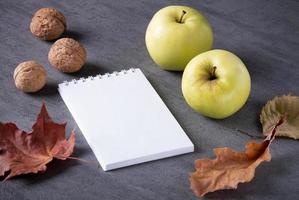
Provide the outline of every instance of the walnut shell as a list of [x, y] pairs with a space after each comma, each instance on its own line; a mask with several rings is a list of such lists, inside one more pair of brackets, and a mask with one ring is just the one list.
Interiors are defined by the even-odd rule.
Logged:
[[21, 91], [30, 93], [31, 92], [35, 92], [43, 88], [46, 83], [47, 75], [47, 73], [43, 66], [32, 60], [33, 61], [28, 61], [20, 63], [16, 68], [15, 68], [13, 77], [14, 77], [16, 87]]
[[66, 28], [66, 22], [65, 18], [63, 14], [57, 10], [53, 8], [42, 8], [36, 12], [33, 17], [30, 25], [30, 29], [33, 34], [37, 37], [43, 40], [52, 40], [56, 39], [60, 36], [62, 35]]
[[61, 71], [66, 73], [70, 73], [75, 72], [81, 69], [83, 66], [85, 62], [86, 58], [86, 53], [85, 49], [80, 43], [75, 40], [71, 38], [64, 38], [57, 40], [52, 46], [48, 55], [48, 59], [51, 65]]

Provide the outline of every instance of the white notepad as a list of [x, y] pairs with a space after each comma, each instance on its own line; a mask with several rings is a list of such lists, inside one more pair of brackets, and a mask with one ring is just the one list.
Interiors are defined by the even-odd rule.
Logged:
[[166, 106], [146, 78], [140, 69], [130, 69], [103, 75], [75, 80], [59, 84], [59, 93], [73, 116], [104, 171], [123, 167], [135, 164], [173, 156], [194, 151], [194, 146]]

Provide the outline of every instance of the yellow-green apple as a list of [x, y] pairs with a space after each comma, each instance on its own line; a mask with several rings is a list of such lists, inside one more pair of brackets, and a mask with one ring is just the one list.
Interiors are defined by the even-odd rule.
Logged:
[[238, 111], [246, 102], [250, 93], [251, 83], [249, 72], [244, 64], [237, 56], [230, 52], [223, 50], [210, 50], [195, 57], [189, 62], [184, 71], [182, 79], [182, 89], [183, 95], [188, 104], [196, 111], [208, 117], [220, 119], [228, 117]]
[[192, 58], [200, 53], [210, 50], [213, 42], [213, 35], [211, 26], [205, 17], [198, 11], [190, 7], [184, 6], [170, 6], [163, 8], [156, 13], [151, 20], [147, 28], [145, 38], [147, 48], [150, 55], [155, 62], [163, 69], [177, 71], [183, 71], [187, 64]]

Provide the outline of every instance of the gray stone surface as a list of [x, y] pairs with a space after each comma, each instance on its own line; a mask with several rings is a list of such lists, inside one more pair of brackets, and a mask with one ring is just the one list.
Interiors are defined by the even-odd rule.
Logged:
[[[57, 92], [57, 84], [65, 80], [134, 67], [140, 67], [173, 113], [195, 145], [196, 151], [190, 154], [147, 163], [104, 173], [96, 164], [89, 164], [72, 160], [64, 161], [55, 161], [48, 165], [47, 173], [20, 176], [0, 184], [0, 200], [19, 199], [130, 199], [145, 199], [149, 200], [164, 199], [196, 199], [189, 187], [188, 173], [194, 170], [193, 160], [205, 157], [213, 157], [212, 148], [226, 146], [241, 150], [247, 141], [253, 139], [262, 140], [234, 131], [241, 128], [255, 136], [260, 136], [261, 127], [258, 121], [259, 112], [266, 101], [277, 95], [289, 93], [299, 94], [299, 54], [299, 2], [290, 0], [286, 1], [231, 1], [172, 1], [168, 0], [156, 1], [124, 1], [120, 0], [102, 1], [97, 0], [77, 1], [0, 0], [0, 122], [14, 121], [20, 127], [29, 131], [44, 100], [47, 104], [50, 114], [56, 121], [68, 121], [67, 132], [75, 127], [77, 134], [77, 142], [74, 156], [89, 160], [95, 160], [94, 156], [64, 103]], [[214, 48], [226, 49], [235, 53], [246, 63], [252, 79], [252, 91], [247, 104], [235, 115], [224, 120], [211, 120], [192, 111], [184, 101], [180, 88], [181, 73], [168, 72], [159, 69], [150, 58], [145, 47], [144, 36], [147, 25], [154, 13], [160, 8], [172, 4], [182, 4], [191, 6], [202, 11], [213, 27], [215, 39]], [[256, 176], [251, 183], [241, 184], [237, 190], [221, 191], [206, 195], [206, 199], [299, 199], [299, 193], [299, 141], [288, 139], [276, 139], [271, 147], [273, 158], [271, 162], [262, 164], [256, 171]], [[47, 54], [52, 43], [38, 40], [29, 32], [29, 25], [32, 15], [37, 9], [48, 6], [55, 7], [62, 11], [67, 18], [68, 30], [65, 35], [76, 39], [83, 43], [88, 53], [88, 62], [81, 72], [70, 75], [61, 73], [52, 68], [47, 61]], [[12, 76], [14, 68], [19, 62], [34, 59], [46, 66], [49, 79], [46, 88], [35, 94], [24, 94], [15, 88]]]

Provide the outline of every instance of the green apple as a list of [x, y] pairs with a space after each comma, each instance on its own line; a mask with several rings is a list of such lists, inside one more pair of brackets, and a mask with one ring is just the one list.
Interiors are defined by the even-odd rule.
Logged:
[[192, 8], [184, 6], [168, 6], [160, 10], [154, 15], [147, 28], [145, 40], [148, 51], [153, 60], [163, 69], [177, 71], [183, 71], [187, 64], [192, 58], [200, 53], [210, 50], [213, 42], [213, 35], [211, 26], [205, 17], [198, 11]]
[[251, 83], [249, 72], [243, 62], [234, 54], [224, 50], [210, 50], [195, 57], [189, 62], [184, 71], [182, 79], [182, 89], [183, 95], [188, 104], [196, 111], [208, 117], [220, 119], [228, 117], [238, 111], [245, 103], [250, 93]]

